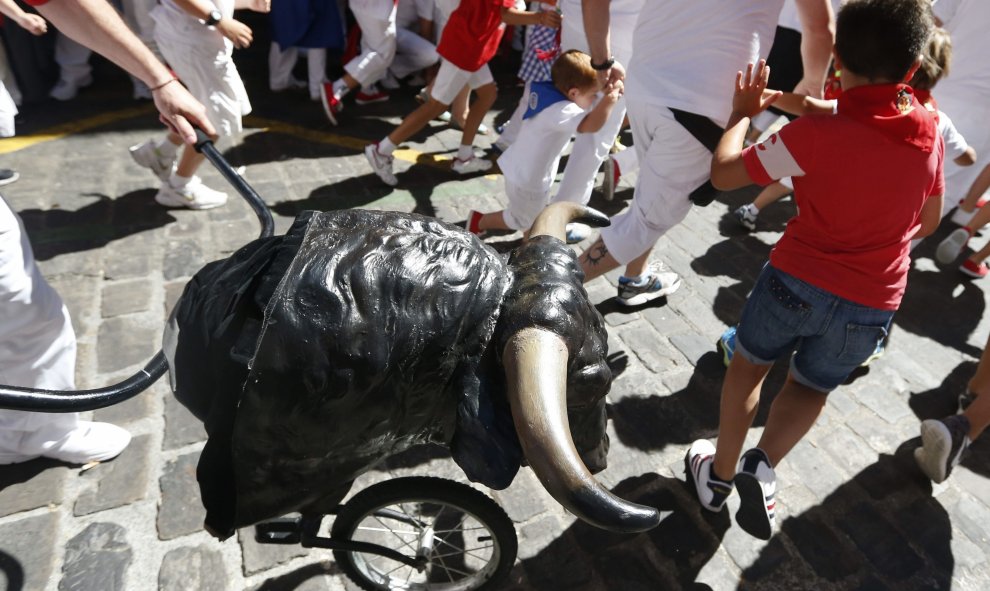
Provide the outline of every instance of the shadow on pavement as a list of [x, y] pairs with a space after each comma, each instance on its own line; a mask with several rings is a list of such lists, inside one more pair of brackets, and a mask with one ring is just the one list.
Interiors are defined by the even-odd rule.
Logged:
[[21, 591], [24, 589], [25, 575], [23, 567], [17, 559], [9, 554], [0, 550], [0, 580], [6, 582], [5, 591]]
[[[950, 589], [955, 561], [950, 544], [952, 534], [949, 516], [943, 507], [931, 494], [931, 485], [915, 466], [912, 455], [917, 439], [901, 445], [894, 455], [881, 455], [878, 461], [838, 488], [820, 504], [799, 515], [785, 518], [778, 533], [764, 548], [756, 561], [743, 571], [739, 589], [756, 590], [841, 588], [846, 589]], [[785, 503], [788, 492], [785, 488], [778, 497]]]
[[894, 318], [895, 325], [917, 335], [929, 338], [943, 345], [977, 358], [981, 355], [982, 349], [969, 344], [968, 340], [983, 316], [987, 304], [981, 287], [970, 280], [960, 279], [961, 275], [953, 270], [941, 271], [924, 271], [912, 269], [908, 277], [908, 286], [900, 308]]

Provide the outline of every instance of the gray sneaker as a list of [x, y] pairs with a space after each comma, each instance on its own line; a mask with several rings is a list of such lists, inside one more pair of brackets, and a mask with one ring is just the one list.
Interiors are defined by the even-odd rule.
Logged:
[[671, 294], [677, 291], [681, 284], [680, 277], [675, 273], [666, 271], [662, 263], [656, 262], [651, 265], [645, 280], [636, 284], [630, 279], [624, 276], [619, 278], [618, 292], [617, 299], [618, 303], [627, 306], [638, 306], [663, 296]]
[[749, 231], [755, 231], [756, 228], [757, 214], [753, 209], [749, 203], [740, 207], [734, 211], [734, 214], [740, 224]]
[[935, 483], [940, 483], [947, 479], [953, 469], [959, 462], [971, 442], [968, 436], [970, 425], [968, 418], [964, 415], [954, 415], [941, 419], [931, 419], [923, 421], [920, 428], [922, 440], [922, 446], [914, 450], [915, 459], [922, 471]]
[[966, 228], [958, 228], [949, 234], [944, 240], [940, 242], [936, 250], [935, 259], [942, 264], [951, 264], [960, 254], [970, 238], [972, 233]]

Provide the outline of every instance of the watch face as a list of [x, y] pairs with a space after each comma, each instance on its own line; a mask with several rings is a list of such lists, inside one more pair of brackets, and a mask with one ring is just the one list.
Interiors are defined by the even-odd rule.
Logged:
[[221, 12], [217, 10], [214, 10], [209, 13], [209, 16], [205, 23], [210, 26], [217, 24], [221, 20], [222, 16]]

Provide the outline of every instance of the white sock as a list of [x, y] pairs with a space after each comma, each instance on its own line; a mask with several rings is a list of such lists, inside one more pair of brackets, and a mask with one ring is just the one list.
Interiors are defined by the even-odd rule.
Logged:
[[460, 144], [457, 155], [457, 159], [463, 161], [469, 160], [475, 156], [473, 148], [473, 145], [468, 145]]
[[344, 80], [342, 78], [333, 82], [332, 87], [333, 93], [336, 98], [341, 99], [349, 93], [350, 89]]
[[641, 286], [645, 284], [649, 278], [649, 274], [645, 275], [640, 275], [632, 277], [624, 276], [623, 274], [622, 278], [626, 279], [630, 284], [637, 286]]
[[169, 185], [173, 188], [179, 189], [184, 187], [189, 184], [193, 177], [186, 177], [180, 176], [176, 173], [173, 172], [170, 176], [168, 181]]
[[387, 155], [391, 155], [397, 147], [387, 136], [379, 142], [377, 150], [380, 154]]
[[760, 211], [760, 209], [753, 203], [751, 203], [746, 206], [749, 211], [754, 215], [758, 215]]
[[177, 155], [177, 151], [181, 144], [173, 144], [167, 136], [154, 144], [156, 151], [163, 156], [173, 158]]

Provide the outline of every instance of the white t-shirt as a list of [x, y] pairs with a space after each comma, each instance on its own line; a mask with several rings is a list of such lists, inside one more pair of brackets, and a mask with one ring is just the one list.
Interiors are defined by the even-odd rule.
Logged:
[[[155, 23], [155, 37], [166, 43], [195, 43], [203, 47], [224, 51], [229, 57], [233, 49], [233, 44], [215, 29], [211, 27], [205, 27], [201, 20], [193, 16], [181, 8], [172, 0], [160, 0], [160, 4], [152, 10], [151, 16]], [[214, 0], [213, 4], [221, 13], [224, 19], [233, 18], [234, 8], [234, 0]]]
[[433, 21], [434, 15], [434, 0], [398, 0], [396, 7], [396, 27], [413, 30], [418, 30], [418, 22], [420, 19]]
[[[610, 32], [610, 47], [613, 57], [623, 65], [627, 66], [632, 56], [632, 36], [638, 16], [644, 4], [644, 0], [611, 0], [609, 4]], [[561, 43], [563, 52], [574, 48], [589, 54], [589, 48], [584, 27], [581, 0], [559, 0], [558, 5], [562, 14]]]
[[[781, 13], [778, 20], [778, 26], [791, 29], [802, 32], [802, 27], [795, 0], [785, 0]], [[833, 14], [837, 15], [841, 4], [848, 0], [831, 0], [831, 4], [833, 9]]]
[[981, 103], [988, 104], [986, 97], [990, 97], [990, 68], [987, 63], [987, 57], [990, 53], [990, 35], [987, 30], [990, 20], [990, 0], [938, 0], [933, 7], [934, 12], [951, 36], [953, 52], [950, 74], [939, 82], [933, 91], [941, 104], [952, 98], [951, 112], [957, 116], [955, 97], [982, 97]]
[[944, 160], [949, 161], [953, 160], [964, 154], [969, 146], [962, 134], [956, 128], [948, 116], [943, 111], [939, 110], [938, 130], [944, 141], [945, 145]]
[[724, 125], [730, 112], [734, 81], [736, 72], [769, 53], [781, 8], [784, 0], [646, 0], [639, 16], [633, 38], [633, 56], [628, 68], [625, 91], [629, 98], [707, 116], [720, 125]]
[[517, 138], [497, 161], [507, 181], [528, 189], [550, 191], [562, 153], [586, 114], [578, 105], [568, 100], [562, 100], [547, 107], [536, 115], [523, 121]]

